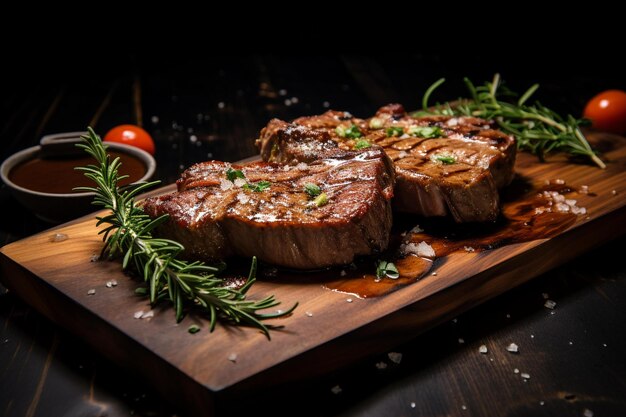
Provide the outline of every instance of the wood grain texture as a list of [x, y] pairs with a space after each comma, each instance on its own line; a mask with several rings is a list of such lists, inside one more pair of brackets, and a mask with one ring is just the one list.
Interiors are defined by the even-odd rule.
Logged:
[[[292, 317], [273, 322], [286, 325], [283, 330], [273, 332], [271, 342], [254, 329], [220, 327], [212, 334], [205, 330], [193, 336], [187, 333], [191, 318], [176, 326], [171, 309], [156, 309], [152, 320], [133, 319], [134, 312], [149, 309], [147, 301], [133, 295], [136, 283], [122, 274], [117, 262], [91, 262], [91, 257], [99, 252], [102, 244], [95, 232], [95, 222], [90, 218], [84, 218], [6, 246], [2, 250], [1, 258], [4, 283], [45, 315], [82, 337], [113, 360], [138, 370], [169, 398], [192, 411], [212, 409], [216, 399], [223, 400], [247, 390], [268, 389], [277, 384], [309, 377], [395, 345], [434, 325], [556, 266], [599, 244], [623, 233], [626, 216], [626, 144], [623, 138], [609, 135], [593, 135], [595, 141], [603, 147], [608, 165], [606, 170], [559, 161], [539, 165], [534, 157], [521, 154], [516, 169], [519, 174], [537, 184], [558, 178], [573, 186], [588, 185], [592, 194], [578, 196], [579, 205], [587, 208], [588, 217], [581, 216], [571, 229], [554, 238], [516, 244], [480, 253], [454, 253], [437, 269], [437, 277], [429, 276], [384, 297], [346, 301], [346, 295], [323, 289], [319, 282], [303, 283], [258, 282], [250, 292], [253, 298], [274, 294], [288, 306], [297, 301], [301, 304]], [[50, 238], [56, 233], [68, 234], [69, 239], [54, 243]], [[119, 282], [117, 287], [107, 289], [104, 283], [115, 278]], [[232, 353], [238, 355], [235, 362], [228, 360]], [[87, 293], [91, 288], [97, 291], [91, 297]]]

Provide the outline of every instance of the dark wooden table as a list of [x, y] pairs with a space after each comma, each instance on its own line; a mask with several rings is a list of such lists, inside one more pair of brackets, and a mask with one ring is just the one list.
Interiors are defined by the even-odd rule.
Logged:
[[[233, 161], [256, 154], [252, 142], [259, 129], [273, 116], [285, 119], [322, 112], [327, 108], [344, 109], [362, 117], [389, 101], [404, 102], [408, 109], [418, 107], [423, 89], [442, 75], [450, 79], [435, 99], [444, 100], [463, 93], [461, 77], [467, 75], [480, 82], [499, 70], [518, 91], [539, 80], [542, 84], [540, 99], [561, 111], [580, 114], [584, 102], [599, 90], [626, 87], [619, 71], [597, 73], [591, 65], [572, 69], [560, 64], [538, 68], [466, 54], [450, 59], [438, 55], [406, 56], [402, 65], [386, 58], [342, 57], [307, 58], [289, 57], [224, 57], [163, 64], [148, 53], [120, 57], [90, 71], [63, 64], [33, 80], [16, 73], [1, 100], [0, 161], [16, 151], [35, 144], [43, 134], [82, 130], [89, 124], [102, 134], [117, 123], [142, 123], [157, 142], [158, 177], [166, 183], [174, 181], [182, 169], [192, 163], [212, 158]], [[626, 268], [623, 261], [626, 238], [621, 238], [491, 301], [394, 349], [403, 355], [399, 364], [384, 353], [299, 386], [285, 398], [280, 392], [263, 403], [242, 401], [220, 410], [220, 415], [238, 415], [268, 409], [273, 415], [428, 416], [496, 415], [613, 416], [626, 414]], [[180, 416], [180, 411], [153, 392], [148, 381], [107, 361], [84, 343], [38, 314], [9, 292], [0, 287], [0, 416]], [[10, 242], [50, 227], [22, 209], [3, 186], [0, 192], [0, 245]], [[557, 302], [555, 310], [544, 308], [544, 293]], [[508, 353], [505, 348], [511, 343], [519, 345], [519, 354]], [[487, 345], [488, 354], [479, 353], [480, 345]]]

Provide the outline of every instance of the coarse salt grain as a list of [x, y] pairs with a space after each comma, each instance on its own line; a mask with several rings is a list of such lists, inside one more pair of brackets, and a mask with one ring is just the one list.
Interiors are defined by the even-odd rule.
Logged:
[[244, 186], [247, 182], [245, 179], [241, 178], [236, 178], [233, 182], [234, 185], [240, 188]]
[[352, 298], [348, 298], [347, 300], [346, 298], [346, 302], [351, 303], [353, 302]]
[[245, 193], [241, 192], [237, 194], [237, 198], [240, 203], [245, 204], [249, 201], [250, 197]]
[[518, 368], [515, 368], [514, 371], [515, 374], [518, 374], [520, 372]]
[[565, 183], [566, 182], [562, 179], [558, 179], [554, 180], [554, 183], [560, 185], [564, 185]]
[[594, 415], [593, 411], [589, 409], [584, 409], [583, 414], [584, 417], [593, 417]]
[[154, 317], [154, 312], [155, 311], [151, 310], [150, 311], [143, 313], [140, 318], [143, 319], [152, 319], [150, 318]]
[[513, 353], [518, 353], [519, 349], [518, 345], [514, 344], [516, 343], [510, 343], [506, 348], [507, 351]]
[[342, 388], [338, 385], [335, 386], [331, 388], [331, 392], [336, 395], [340, 394], [342, 392]]
[[96, 290], [94, 289], [89, 289], [87, 292], [88, 295], [94, 295], [96, 292]]
[[412, 243], [406, 244], [401, 246], [401, 249], [404, 254], [415, 254], [421, 257], [434, 258], [435, 256], [435, 252], [433, 248], [428, 244], [424, 240], [418, 244]]
[[542, 406], [546, 405], [545, 404], [545, 401], [541, 401], [538, 403]]
[[306, 163], [302, 162], [301, 162], [297, 164], [296, 167], [298, 170], [303, 171], [308, 169], [308, 165]]
[[467, 410], [467, 406], [465, 405], [463, 405], [461, 406], [462, 410]]
[[343, 269], [340, 273], [340, 276], [345, 277], [347, 274], [348, 273], [344, 270]]
[[416, 407], [416, 403], [415, 402], [411, 402], [410, 405], [411, 408], [415, 408]]
[[488, 353], [488, 349], [486, 345], [481, 345], [479, 348], [479, 353], [483, 354], [487, 354]]
[[313, 313], [308, 311], [304, 313], [307, 315], [305, 316], [312, 317], [313, 315]]
[[220, 188], [223, 192], [224, 191], [231, 189], [234, 185], [232, 182], [226, 179], [221, 179], [220, 182]]
[[530, 377], [531, 376], [527, 373], [521, 373], [520, 376], [525, 379], [529, 379]]
[[458, 338], [458, 343], [460, 344], [464, 344], [465, 342], [466, 341], [462, 338]]
[[99, 255], [92, 255], [90, 258], [90, 262], [95, 262], [99, 260]]
[[388, 365], [387, 364], [386, 362], [380, 361], [382, 362], [377, 362], [375, 365], [377, 369], [381, 370], [386, 369]]
[[118, 283], [116, 280], [111, 280], [106, 283], [106, 287], [110, 288], [115, 287], [119, 284]]
[[144, 311], [142, 310], [135, 312], [133, 316], [136, 319], [140, 319], [144, 313]]
[[50, 240], [53, 242], [61, 242], [66, 240], [70, 237], [66, 234], [60, 233], [55, 233], [51, 238]]
[[547, 299], [544, 304], [544, 307], [551, 309], [554, 309], [556, 307], [557, 303], [555, 301]]
[[465, 251], [470, 253], [475, 252], [475, 249], [472, 247], [468, 246], [464, 246], [464, 249]]
[[232, 362], [236, 362], [237, 358], [237, 354], [235, 353], [230, 353], [227, 359]]
[[439, 274], [436, 272], [432, 272], [431, 274], [432, 276], [436, 276]]
[[589, 189], [587, 185], [581, 185], [579, 190], [579, 193], [583, 194], [587, 194], [589, 193]]
[[398, 364], [402, 361], [402, 357], [403, 357], [402, 353], [398, 352], [389, 352], [387, 355], [390, 360], [395, 363]]
[[542, 296], [544, 299], [548, 299], [549, 298], [549, 294], [547, 293], [542, 293]]
[[404, 158], [409, 155], [406, 151], [401, 151], [398, 155], [397, 154], [398, 158]]
[[424, 229], [421, 228], [420, 225], [417, 225], [411, 229], [410, 232], [413, 233], [420, 233], [424, 232]]

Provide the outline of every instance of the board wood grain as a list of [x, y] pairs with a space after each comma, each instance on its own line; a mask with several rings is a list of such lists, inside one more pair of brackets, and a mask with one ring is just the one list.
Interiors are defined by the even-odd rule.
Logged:
[[[625, 233], [626, 218], [626, 139], [609, 134], [590, 134], [591, 139], [604, 153], [607, 170], [557, 159], [541, 165], [532, 155], [519, 154], [515, 172], [535, 185], [560, 178], [573, 187], [588, 186], [590, 193], [577, 195], [578, 205], [587, 208], [587, 215], [579, 216], [569, 229], [555, 237], [508, 245], [497, 249], [474, 253], [454, 252], [436, 265], [437, 276], [429, 275], [382, 297], [362, 299], [326, 289], [319, 280], [275, 281], [261, 280], [251, 289], [250, 298], [260, 298], [273, 293], [287, 307], [298, 301], [299, 306], [292, 316], [271, 322], [285, 327], [272, 332], [271, 342], [255, 329], [220, 326], [211, 334], [204, 321], [190, 316], [176, 325], [172, 309], [157, 306], [151, 319], [134, 319], [135, 312], [151, 310], [148, 301], [133, 294], [138, 282], [121, 272], [119, 262], [93, 261], [102, 246], [93, 217], [88, 216], [3, 247], [0, 258], [3, 283], [46, 316], [80, 336], [109, 358], [140, 373], [168, 398], [193, 414], [208, 415], [218, 401], [227, 401], [243, 392], [263, 392], [337, 368], [368, 355], [388, 349], [424, 330], [534, 277], [597, 245]], [[202, 325], [203, 331], [191, 336], [186, 330], [193, 322]], [[68, 235], [66, 240], [54, 241], [57, 233]], [[105, 283], [115, 279], [119, 284], [109, 289]], [[157, 192], [172, 190], [171, 185]]]

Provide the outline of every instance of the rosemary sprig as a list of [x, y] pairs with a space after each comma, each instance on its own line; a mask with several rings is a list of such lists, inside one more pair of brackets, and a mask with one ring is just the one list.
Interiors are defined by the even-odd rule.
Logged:
[[183, 319], [186, 305], [207, 312], [210, 323], [210, 331], [214, 330], [218, 319], [232, 324], [253, 326], [259, 329], [269, 338], [269, 327], [261, 320], [287, 316], [296, 308], [297, 303], [287, 310], [270, 313], [258, 312], [281, 304], [272, 295], [257, 301], [246, 300], [246, 294], [255, 281], [257, 258], [253, 258], [247, 283], [238, 289], [226, 286], [215, 274], [223, 269], [225, 265], [213, 266], [200, 262], [189, 262], [177, 258], [184, 248], [181, 244], [172, 240], [153, 237], [151, 231], [168, 219], [166, 215], [152, 219], [134, 202], [136, 196], [159, 181], [145, 183], [123, 190], [118, 187], [118, 182], [125, 177], [118, 174], [121, 164], [118, 157], [111, 161], [100, 138], [89, 127], [88, 134], [82, 137], [83, 143], [77, 145], [96, 159], [97, 165], [76, 168], [96, 183], [96, 187], [78, 187], [77, 190], [95, 192], [94, 204], [110, 210], [109, 214], [99, 217], [97, 225], [108, 225], [102, 230], [104, 245], [101, 256], [111, 258], [123, 255], [122, 269], [133, 267], [148, 285], [150, 300], [153, 305], [164, 299], [168, 299], [174, 305], [177, 322]]
[[[513, 135], [517, 138], [518, 148], [536, 154], [542, 161], [545, 155], [553, 151], [563, 151], [575, 155], [580, 155], [588, 157], [601, 168], [606, 168], [605, 164], [595, 153], [581, 131], [580, 126], [586, 124], [586, 119], [577, 119], [570, 115], [564, 118], [553, 111], [537, 102], [532, 105], [525, 104], [538, 88], [538, 84], [533, 85], [514, 103], [510, 99], [518, 95], [501, 85], [500, 74], [496, 74], [491, 82], [487, 82], [481, 86], [476, 86], [467, 78], [463, 78], [471, 97], [460, 99], [455, 103], [438, 104], [433, 108], [428, 108], [428, 101], [434, 90], [443, 83], [446, 79], [439, 79], [426, 90], [422, 100], [423, 109], [414, 115], [418, 116], [432, 114], [457, 115], [473, 116], [496, 121], [501, 130]], [[509, 97], [507, 101], [501, 99], [501, 97]]]

